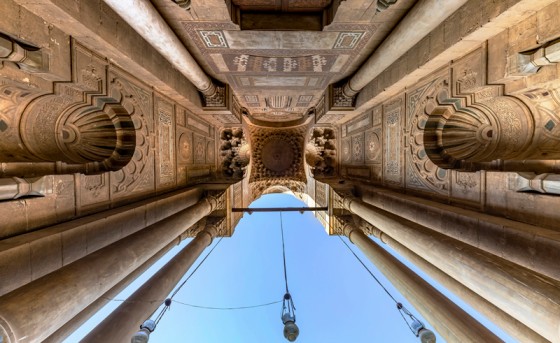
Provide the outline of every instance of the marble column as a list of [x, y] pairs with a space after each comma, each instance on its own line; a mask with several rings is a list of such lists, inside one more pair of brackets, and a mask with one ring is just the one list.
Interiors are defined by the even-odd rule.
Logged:
[[557, 264], [560, 259], [560, 236], [557, 231], [511, 220], [454, 206], [448, 205], [379, 187], [363, 187], [361, 198], [363, 202], [406, 219], [490, 253], [554, 279], [560, 281], [560, 269]]
[[[449, 16], [456, 11], [468, 1], [466, 0], [425, 0], [419, 2], [412, 8], [368, 59], [344, 86], [344, 94], [350, 97], [355, 95], [370, 82], [383, 72], [387, 68], [402, 56], [440, 24]], [[433, 10], [437, 7], [437, 11]]]
[[157, 10], [149, 0], [105, 0], [103, 1], [116, 12], [141, 36], [160, 53], [201, 92], [205, 95], [211, 96], [216, 93], [216, 87], [210, 78], [199, 65]]
[[206, 197], [193, 206], [160, 221], [146, 228], [97, 251], [58, 270], [0, 297], [0, 334], [4, 335], [6, 343], [19, 342], [24, 336], [27, 342], [41, 342], [109, 290], [129, 274], [198, 221], [212, 212], [219, 202], [215, 197]]
[[108, 342], [127, 342], [138, 329], [140, 325], [156, 311], [200, 255], [212, 242], [217, 233], [215, 225], [209, 224], [206, 228], [198, 233], [195, 238], [155, 274], [89, 333], [81, 342], [85, 343]]
[[442, 336], [449, 342], [500, 342], [500, 339], [432, 286], [365, 235], [363, 231], [352, 224], [347, 223], [344, 228], [344, 233], [370, 260], [410, 302], [435, 329]]
[[543, 276], [525, 268], [441, 234], [398, 216], [370, 206], [354, 198], [346, 197], [344, 201], [344, 207], [389, 235], [397, 241], [436, 267], [515, 318], [545, 338], [551, 341], [560, 341], [560, 291], [560, 283], [552, 279]]
[[181, 238], [177, 238], [153, 256], [134, 271], [127, 276], [112, 288], [83, 310], [46, 339], [42, 343], [55, 343], [62, 342], [91, 317], [107, 304], [116, 296], [161, 258], [175, 246], [176, 246], [181, 242]]
[[0, 227], [0, 236], [9, 235], [13, 237], [3, 239], [0, 246], [0, 296], [12, 291], [74, 262], [88, 255], [145, 228], [167, 217], [193, 206], [201, 199], [204, 189], [199, 186], [145, 199], [132, 203], [96, 213], [31, 232], [2, 232], [9, 227]]
[[519, 342], [546, 343], [548, 341], [520, 322], [488, 301], [466, 287], [428, 262], [412, 251], [396, 241], [391, 237], [376, 228], [367, 231], [389, 246], [399, 254], [417, 267], [441, 285], [459, 297], [479, 313], [483, 315]]

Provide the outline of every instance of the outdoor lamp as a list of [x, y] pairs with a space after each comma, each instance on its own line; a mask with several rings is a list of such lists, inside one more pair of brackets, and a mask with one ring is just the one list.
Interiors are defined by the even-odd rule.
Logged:
[[288, 291], [284, 296], [283, 303], [282, 314], [281, 318], [284, 325], [284, 329], [283, 332], [284, 336], [288, 341], [293, 342], [296, 340], [299, 334], [299, 328], [295, 323], [296, 319], [295, 314], [295, 307], [293, 303], [293, 300]]
[[295, 317], [289, 314], [290, 313], [286, 313], [282, 316], [282, 320], [284, 324], [284, 336], [288, 341], [293, 342], [296, 340], [299, 334], [299, 329], [297, 325], [295, 323]]
[[141, 325], [140, 326], [140, 330], [132, 336], [131, 341], [131, 343], [146, 343], [148, 342], [150, 333], [154, 331], [156, 326], [156, 325], [155, 321], [151, 320], [147, 320]]
[[412, 321], [411, 327], [413, 330], [416, 336], [419, 337], [421, 342], [424, 343], [435, 343], [436, 341], [436, 337], [434, 333], [430, 330], [425, 328], [423, 323], [414, 318], [413, 323]]

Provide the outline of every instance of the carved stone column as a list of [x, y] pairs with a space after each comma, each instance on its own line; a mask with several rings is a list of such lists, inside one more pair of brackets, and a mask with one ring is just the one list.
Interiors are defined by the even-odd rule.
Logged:
[[138, 329], [140, 324], [151, 316], [159, 307], [163, 299], [167, 297], [203, 251], [211, 244], [213, 239], [217, 234], [216, 222], [210, 221], [203, 230], [165, 265], [97, 326], [81, 341], [85, 343], [108, 342], [126, 342]]
[[[352, 108], [354, 104], [354, 98], [362, 89], [402, 56], [440, 24], [449, 16], [465, 4], [468, 0], [450, 0], [444, 1], [432, 0], [420, 1], [412, 8], [391, 33], [352, 77], [347, 82], [332, 86], [330, 92], [333, 99], [330, 105], [333, 109]], [[384, 9], [394, 1], [382, 0], [377, 2], [378, 11]], [[437, 13], [432, 10], [437, 7]]]
[[557, 264], [560, 259], [560, 239], [557, 231], [514, 221], [499, 217], [433, 201], [379, 187], [359, 187], [362, 191], [361, 200], [366, 203], [375, 207], [389, 212], [472, 246], [554, 279], [560, 282], [560, 269]]
[[112, 288], [101, 296], [95, 301], [66, 323], [55, 332], [42, 342], [44, 343], [58, 343], [63, 341], [88, 320], [92, 316], [107, 304], [141, 275], [175, 246], [181, 243], [181, 239], [177, 238], [166, 246], [135, 270], [127, 276]]
[[0, 225], [0, 237], [4, 238], [0, 247], [0, 297], [8, 293], [72, 263], [98, 250], [110, 245], [167, 217], [189, 208], [200, 201], [203, 191], [202, 186], [166, 194], [97, 213], [91, 215], [30, 232], [21, 232], [5, 239]]
[[104, 0], [104, 2], [116, 12], [141, 36], [164, 57], [200, 91], [203, 98], [203, 105], [208, 109], [213, 109], [226, 108], [229, 104], [228, 96], [229, 91], [227, 86], [217, 85], [204, 71], [199, 65], [157, 10], [149, 0]]
[[500, 339], [445, 296], [365, 235], [363, 231], [347, 220], [344, 229], [344, 233], [371, 261], [391, 282], [447, 341], [462, 342], [500, 342]]
[[4, 335], [6, 343], [19, 342], [24, 336], [29, 341], [35, 342], [42, 341], [109, 290], [129, 274], [199, 220], [211, 213], [217, 205], [217, 199], [213, 197], [206, 197], [195, 205], [188, 208], [87, 256], [58, 270], [0, 297], [0, 333]]
[[361, 220], [360, 227], [364, 228], [365, 232], [376, 237], [389, 246], [401, 256], [405, 258], [448, 290], [452, 292], [476, 310], [502, 329], [511, 336], [521, 342], [547, 343], [548, 341], [508, 314], [446, 274], [389, 236], [365, 221]]
[[346, 197], [344, 201], [344, 207], [378, 228], [392, 237], [397, 241], [436, 267], [512, 316], [545, 338], [551, 341], [558, 341], [560, 325], [560, 283], [495, 256], [390, 213], [367, 205], [356, 199]]

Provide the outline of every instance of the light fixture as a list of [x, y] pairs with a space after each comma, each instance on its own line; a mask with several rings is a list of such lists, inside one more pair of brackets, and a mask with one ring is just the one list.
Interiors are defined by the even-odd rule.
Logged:
[[342, 242], [379, 285], [385, 292], [395, 303], [397, 308], [406, 324], [414, 335], [420, 338], [421, 343], [436, 343], [436, 337], [434, 333], [430, 330], [426, 328], [422, 322], [418, 319], [399, 302], [395, 299], [391, 293], [385, 288], [378, 278], [374, 275], [360, 258], [340, 236], [338, 236]]
[[141, 326], [140, 324], [140, 330], [133, 335], [131, 339], [131, 343], [146, 343], [148, 342], [150, 333], [154, 331], [156, 326], [156, 324], [154, 320], [147, 319]]
[[299, 329], [295, 322], [296, 321], [295, 314], [295, 308], [293, 304], [293, 301], [290, 294], [286, 293], [284, 296], [283, 306], [282, 313], [282, 321], [284, 325], [284, 329], [283, 332], [284, 336], [288, 341], [293, 342], [296, 340], [299, 334]]
[[[399, 311], [403, 314], [403, 318], [408, 325], [412, 332], [419, 338], [422, 343], [436, 343], [436, 337], [434, 333], [430, 330], [426, 328], [422, 322], [418, 319], [400, 303], [398, 301], [396, 305]], [[407, 315], [409, 317], [410, 323], [405, 319], [404, 315]]]
[[424, 343], [435, 343], [436, 341], [436, 337], [434, 333], [430, 330], [424, 327], [424, 324], [418, 320], [419, 319], [414, 318], [412, 324], [411, 322], [411, 327], [416, 336], [419, 337], [421, 342]]
[[283, 298], [283, 304], [281, 318], [284, 325], [284, 329], [283, 332], [284, 336], [288, 341], [293, 342], [296, 340], [299, 334], [299, 327], [295, 324], [296, 320], [295, 313], [295, 308], [291, 294], [289, 293], [287, 272], [286, 261], [286, 256], [285, 247], [283, 226], [282, 217], [282, 212], [280, 212], [280, 225], [282, 242], [283, 262], [284, 272], [285, 286], [286, 292]]

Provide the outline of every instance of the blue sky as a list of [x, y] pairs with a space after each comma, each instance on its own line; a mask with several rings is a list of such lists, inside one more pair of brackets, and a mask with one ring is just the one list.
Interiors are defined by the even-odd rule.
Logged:
[[[409, 330], [392, 301], [336, 236], [329, 237], [322, 226], [311, 213], [285, 212], [283, 218], [289, 288], [296, 307], [297, 324], [300, 329], [299, 343], [320, 343], [343, 342], [361, 343], [382, 342], [416, 342], [420, 341]], [[285, 293], [279, 213], [253, 213], [242, 218], [232, 238], [225, 238], [174, 298], [178, 302], [211, 307], [235, 307], [257, 305], [281, 300]], [[213, 310], [190, 307], [174, 302], [150, 337], [150, 342], [247, 343], [274, 343], [287, 342], [282, 335], [283, 325], [280, 319], [282, 304], [243, 310]], [[251, 207], [305, 206], [301, 201], [288, 194], [269, 194], [255, 201]], [[77, 342], [112, 310], [120, 304], [113, 300], [65, 342]], [[355, 246], [350, 245], [390, 292], [429, 327], [433, 329], [375, 268]], [[115, 299], [124, 299], [189, 241], [183, 241]], [[484, 318], [482, 322], [507, 342], [514, 342]], [[209, 250], [208, 248], [194, 265], [196, 266]], [[438, 342], [445, 341], [438, 335]]]

